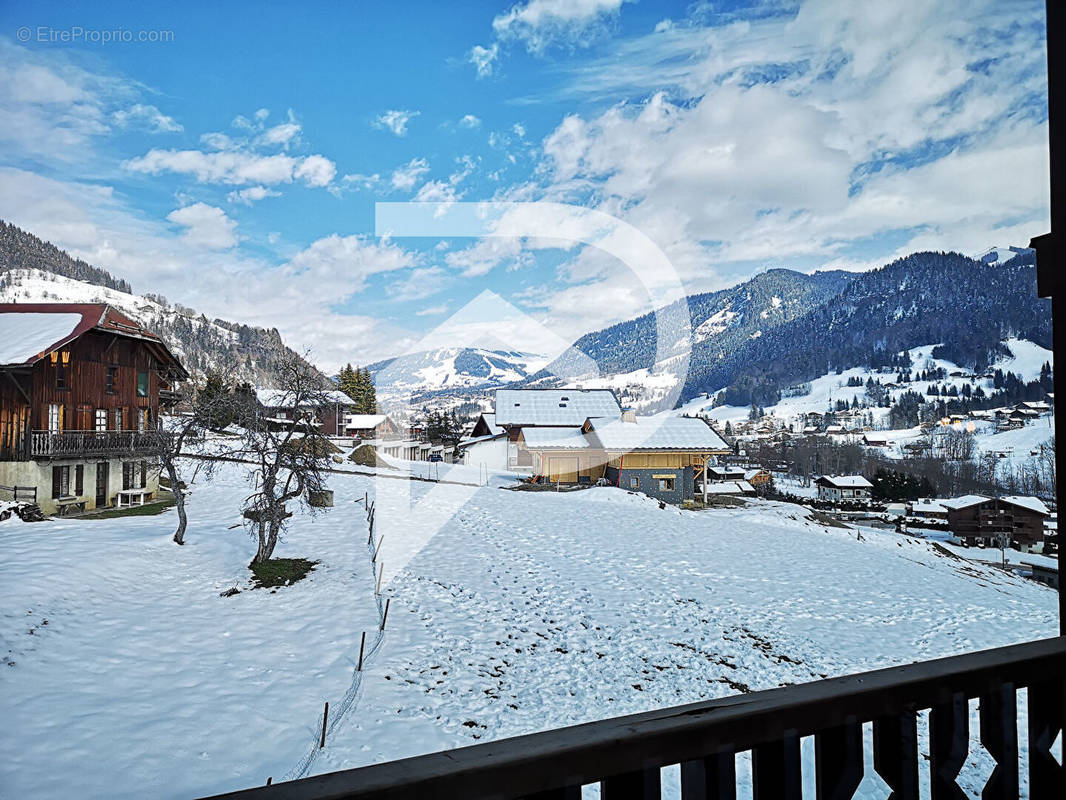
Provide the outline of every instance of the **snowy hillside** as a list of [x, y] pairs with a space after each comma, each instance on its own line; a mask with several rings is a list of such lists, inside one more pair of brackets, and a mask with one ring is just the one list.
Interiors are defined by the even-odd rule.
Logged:
[[[809, 413], [824, 413], [840, 400], [849, 401], [863, 397], [863, 386], [848, 386], [849, 380], [864, 384], [870, 379], [886, 381], [895, 377], [894, 369], [886, 373], [859, 367], [838, 372], [834, 371], [809, 381], [809, 390], [796, 396], [785, 397], [778, 402], [765, 407], [765, 412], [786, 422], [796, 422], [801, 415]], [[932, 384], [960, 389], [967, 384], [992, 392], [992, 380], [984, 377], [972, 378], [963, 376], [972, 374], [950, 360], [934, 358], [932, 353], [936, 345], [924, 345], [907, 351], [915, 370], [943, 369], [947, 377], [927, 381], [915, 380], [886, 390], [895, 399], [908, 390], [924, 395]], [[1008, 339], [1002, 343], [1011, 353], [999, 358], [989, 367], [989, 371], [997, 369], [1013, 372], [1025, 380], [1037, 379], [1044, 363], [1054, 364], [1052, 351], [1026, 340]], [[677, 413], [702, 414], [722, 424], [748, 419], [750, 406], [726, 405], [714, 406], [712, 398], [701, 397], [690, 401], [677, 409]], [[876, 425], [883, 423], [889, 409], [873, 407], [869, 409]]]
[[977, 260], [987, 264], [1002, 264], [1019, 255], [1031, 254], [1034, 250], [1024, 247], [1009, 246], [1005, 247], [999, 246], [994, 246], [973, 257]]
[[534, 354], [512, 351], [453, 347], [411, 354], [369, 365], [380, 398], [390, 399], [461, 390], [474, 390], [500, 386], [524, 380], [543, 366], [547, 359]]
[[[361, 498], [408, 490], [407, 481], [331, 475], [337, 506], [316, 520], [298, 515], [276, 555], [309, 557], [321, 562], [304, 582], [272, 592], [247, 588], [245, 567], [253, 546], [237, 522], [248, 479], [242, 466], [226, 465], [213, 484], [192, 486], [188, 546], [170, 544], [172, 515], [91, 521], [0, 522], [0, 719], [0, 795], [43, 798], [84, 796], [184, 798], [374, 762], [610, 716], [1054, 635], [1057, 629], [1056, 592], [993, 568], [948, 557], [929, 543], [888, 533], [822, 527], [800, 507], [759, 501], [740, 509], [694, 512], [665, 508], [641, 496], [610, 488], [555, 494], [425, 483], [409, 484], [416, 500], [429, 499], [429, 514], [455, 515], [386, 585], [392, 608], [381, 642]], [[973, 746], [961, 782], [970, 788], [990, 767]], [[384, 539], [380, 559], [397, 564], [405, 544]], [[327, 747], [317, 750], [323, 701], [331, 708]], [[363, 673], [354, 672], [362, 631], [372, 646]], [[859, 797], [885, 796], [868, 776]], [[665, 770], [667, 790], [676, 792], [677, 770]], [[222, 598], [219, 592], [237, 585], [242, 593]]]
[[0, 303], [21, 302], [103, 302], [111, 305], [132, 317], [163, 337], [188, 370], [196, 377], [211, 371], [221, 371], [234, 381], [247, 381], [257, 386], [270, 383], [279, 354], [288, 351], [277, 332], [207, 318], [190, 309], [167, 302], [161, 298], [134, 294], [62, 276], [38, 269], [11, 269], [0, 273]]

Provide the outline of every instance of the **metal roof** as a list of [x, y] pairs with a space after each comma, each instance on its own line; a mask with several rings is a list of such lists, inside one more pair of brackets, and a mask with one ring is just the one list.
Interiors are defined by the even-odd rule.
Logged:
[[569, 389], [507, 390], [501, 389], [496, 391], [495, 406], [495, 424], [503, 426], [581, 426], [588, 418], [610, 417], [617, 418], [621, 416], [621, 409], [613, 393], [608, 390], [583, 390]]
[[695, 417], [658, 416], [654, 417], [636, 417], [635, 421], [589, 419], [589, 428], [604, 450], [635, 452], [646, 450], [712, 451], [729, 452], [730, 448], [724, 441], [704, 420]]

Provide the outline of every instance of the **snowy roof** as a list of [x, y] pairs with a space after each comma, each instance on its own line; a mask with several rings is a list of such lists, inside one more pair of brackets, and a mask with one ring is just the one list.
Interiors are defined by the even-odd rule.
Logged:
[[[504, 429], [496, 423], [496, 413], [484, 412], [479, 416], [485, 423], [485, 425], [493, 435], [498, 435], [504, 433]], [[475, 427], [477, 427], [477, 423], [475, 423]]]
[[748, 481], [744, 480], [737, 481], [728, 481], [716, 483], [709, 483], [706, 488], [707, 494], [737, 494], [754, 493], [754, 489]]
[[872, 484], [865, 477], [856, 475], [848, 476], [822, 476], [817, 479], [817, 483], [825, 483], [836, 488], [872, 488]]
[[25, 364], [54, 349], [54, 345], [70, 335], [82, 320], [82, 315], [71, 313], [56, 314], [40, 313], [0, 313], [0, 364]]
[[1046, 506], [1040, 499], [1029, 496], [1006, 496], [1001, 498], [1002, 501], [1031, 510], [1043, 515], [1048, 515], [1051, 513]]
[[534, 449], [586, 449], [592, 446], [591, 442], [582, 432], [582, 428], [570, 427], [531, 427], [523, 429], [521, 434], [527, 448]]
[[671, 416], [636, 417], [635, 421], [588, 419], [588, 427], [605, 450], [639, 451], [644, 450], [686, 450], [730, 452], [730, 448], [714, 430], [700, 418]]
[[621, 409], [612, 391], [606, 390], [553, 389], [547, 390], [501, 390], [496, 390], [495, 405], [495, 425], [581, 426], [589, 417], [620, 417]]
[[939, 501], [941, 505], [950, 510], [957, 510], [982, 503], [992, 499], [985, 496], [972, 494]]
[[[257, 388], [255, 391], [258, 402], [266, 408], [287, 408], [293, 405], [294, 393], [290, 391], [275, 389]], [[301, 405], [305, 407], [313, 407], [321, 405], [355, 405], [354, 401], [346, 394], [338, 390], [326, 390], [319, 393], [320, 397], [313, 400], [305, 400]]]
[[187, 373], [160, 338], [137, 322], [104, 303], [0, 303], [0, 366], [31, 365], [47, 355], [92, 330], [101, 331], [114, 335], [148, 341], [157, 358], [175, 369], [180, 378], [187, 377]]
[[760, 474], [764, 473], [768, 474], [766, 470], [761, 468], [749, 470], [744, 473], [744, 477], [746, 481], [749, 481]]
[[943, 502], [938, 500], [917, 500], [912, 502], [911, 506], [912, 512], [931, 513], [944, 513], [947, 509]]
[[346, 422], [345, 427], [355, 429], [370, 429], [375, 428], [385, 422], [387, 415], [383, 414], [350, 414], [345, 417]]

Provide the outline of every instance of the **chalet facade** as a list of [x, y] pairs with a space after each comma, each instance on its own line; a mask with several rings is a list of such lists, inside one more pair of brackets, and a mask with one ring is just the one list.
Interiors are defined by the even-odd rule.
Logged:
[[261, 388], [255, 391], [258, 414], [267, 422], [288, 428], [295, 419], [314, 427], [327, 436], [345, 436], [345, 420], [355, 408], [355, 401], [339, 390], [324, 391], [313, 401], [301, 402], [299, 409], [295, 407], [295, 397], [293, 393], [275, 389]]
[[19, 491], [19, 499], [27, 499], [27, 489], [47, 515], [108, 506], [118, 501], [150, 499], [158, 490], [158, 454], [162, 433], [159, 428], [160, 407], [175, 398], [172, 387], [189, 376], [159, 336], [105, 304], [0, 304], [0, 488], [0, 493]]
[[543, 390], [501, 390], [496, 390], [494, 424], [506, 431], [508, 444], [507, 455], [507, 468], [526, 471], [533, 466], [533, 456], [522, 443], [520, 435], [523, 430], [531, 428], [566, 428], [580, 430], [589, 418], [620, 419], [622, 410], [614, 394], [608, 390], [549, 389]]
[[527, 427], [520, 432], [520, 443], [531, 455], [534, 474], [552, 483], [570, 484], [595, 483], [602, 479], [611, 485], [645, 494], [665, 502], [677, 504], [694, 499], [696, 478], [712, 458], [728, 454], [731, 448], [703, 419], [680, 417], [637, 417], [629, 411], [617, 418], [588, 418], [580, 428], [562, 427]]
[[459, 442], [459, 449], [463, 464], [482, 466], [491, 470], [506, 470], [508, 466], [508, 454], [510, 446], [507, 431], [496, 423], [495, 414], [487, 412], [479, 415], [468, 436]]
[[996, 545], [1001, 538], [1023, 552], [1040, 548], [1044, 541], [1044, 524], [1050, 513], [1046, 506], [1037, 498], [1016, 496], [993, 498], [977, 495], [968, 495], [963, 497], [940, 501], [941, 505], [947, 508], [948, 527], [955, 539], [968, 546], [981, 545]]
[[815, 483], [818, 491], [818, 499], [829, 502], [855, 502], [864, 503], [870, 501], [873, 485], [865, 477], [857, 475], [849, 476], [822, 476], [816, 479]]

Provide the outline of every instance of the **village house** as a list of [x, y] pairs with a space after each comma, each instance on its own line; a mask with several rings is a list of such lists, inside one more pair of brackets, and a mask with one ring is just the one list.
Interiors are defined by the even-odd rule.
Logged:
[[744, 480], [746, 471], [747, 471], [743, 466], [712, 465], [707, 467], [707, 477], [709, 482], [718, 482]]
[[816, 479], [815, 483], [817, 487], [819, 500], [838, 503], [843, 502], [865, 502], [870, 500], [873, 486], [865, 477], [857, 475], [847, 476], [822, 476]]
[[505, 430], [507, 435], [507, 468], [526, 471], [533, 466], [532, 456], [519, 439], [524, 429], [540, 427], [554, 428], [558, 427], [580, 429], [589, 418], [619, 419], [621, 415], [621, 408], [613, 392], [606, 390], [555, 389], [511, 390], [496, 390], [494, 423]]
[[1001, 539], [1023, 552], [1042, 549], [1044, 538], [1044, 524], [1050, 513], [1044, 503], [1037, 498], [1014, 496], [991, 498], [980, 495], [969, 495], [939, 502], [947, 509], [948, 527], [956, 540], [967, 546], [981, 545], [996, 546]]
[[507, 470], [509, 444], [506, 430], [496, 423], [495, 413], [487, 412], [480, 414], [468, 436], [459, 442], [459, 448], [463, 465], [479, 465], [491, 470]]
[[306, 425], [317, 427], [325, 436], [345, 436], [345, 418], [355, 407], [355, 401], [339, 390], [329, 390], [321, 392], [321, 398], [313, 401], [305, 401], [300, 404], [300, 408], [295, 408], [295, 397], [293, 393], [282, 390], [266, 388], [258, 388], [255, 393], [259, 416], [265, 421], [280, 427], [287, 427], [297, 420]]
[[703, 419], [682, 417], [638, 417], [630, 410], [613, 419], [605, 417], [588, 418], [582, 427], [526, 427], [519, 433], [522, 446], [531, 454], [533, 473], [553, 483], [593, 483], [603, 479], [609, 484], [649, 495], [665, 502], [677, 504], [694, 499], [696, 475], [701, 474], [711, 459], [728, 454], [731, 449]]
[[[399, 433], [400, 429], [387, 414], [362, 414], [348, 413], [344, 419], [344, 435], [365, 440], [382, 440], [396, 437]], [[421, 437], [411, 436], [416, 440]]]
[[117, 503], [150, 500], [159, 492], [158, 454], [164, 433], [159, 430], [160, 409], [176, 399], [175, 384], [189, 376], [161, 338], [106, 304], [50, 304], [0, 304], [0, 494], [17, 494], [17, 499], [35, 500], [46, 515], [104, 507]]
[[772, 484], [773, 480], [772, 474], [768, 470], [761, 468], [747, 469], [743, 476], [743, 480], [749, 484], [757, 491], [767, 488]]

